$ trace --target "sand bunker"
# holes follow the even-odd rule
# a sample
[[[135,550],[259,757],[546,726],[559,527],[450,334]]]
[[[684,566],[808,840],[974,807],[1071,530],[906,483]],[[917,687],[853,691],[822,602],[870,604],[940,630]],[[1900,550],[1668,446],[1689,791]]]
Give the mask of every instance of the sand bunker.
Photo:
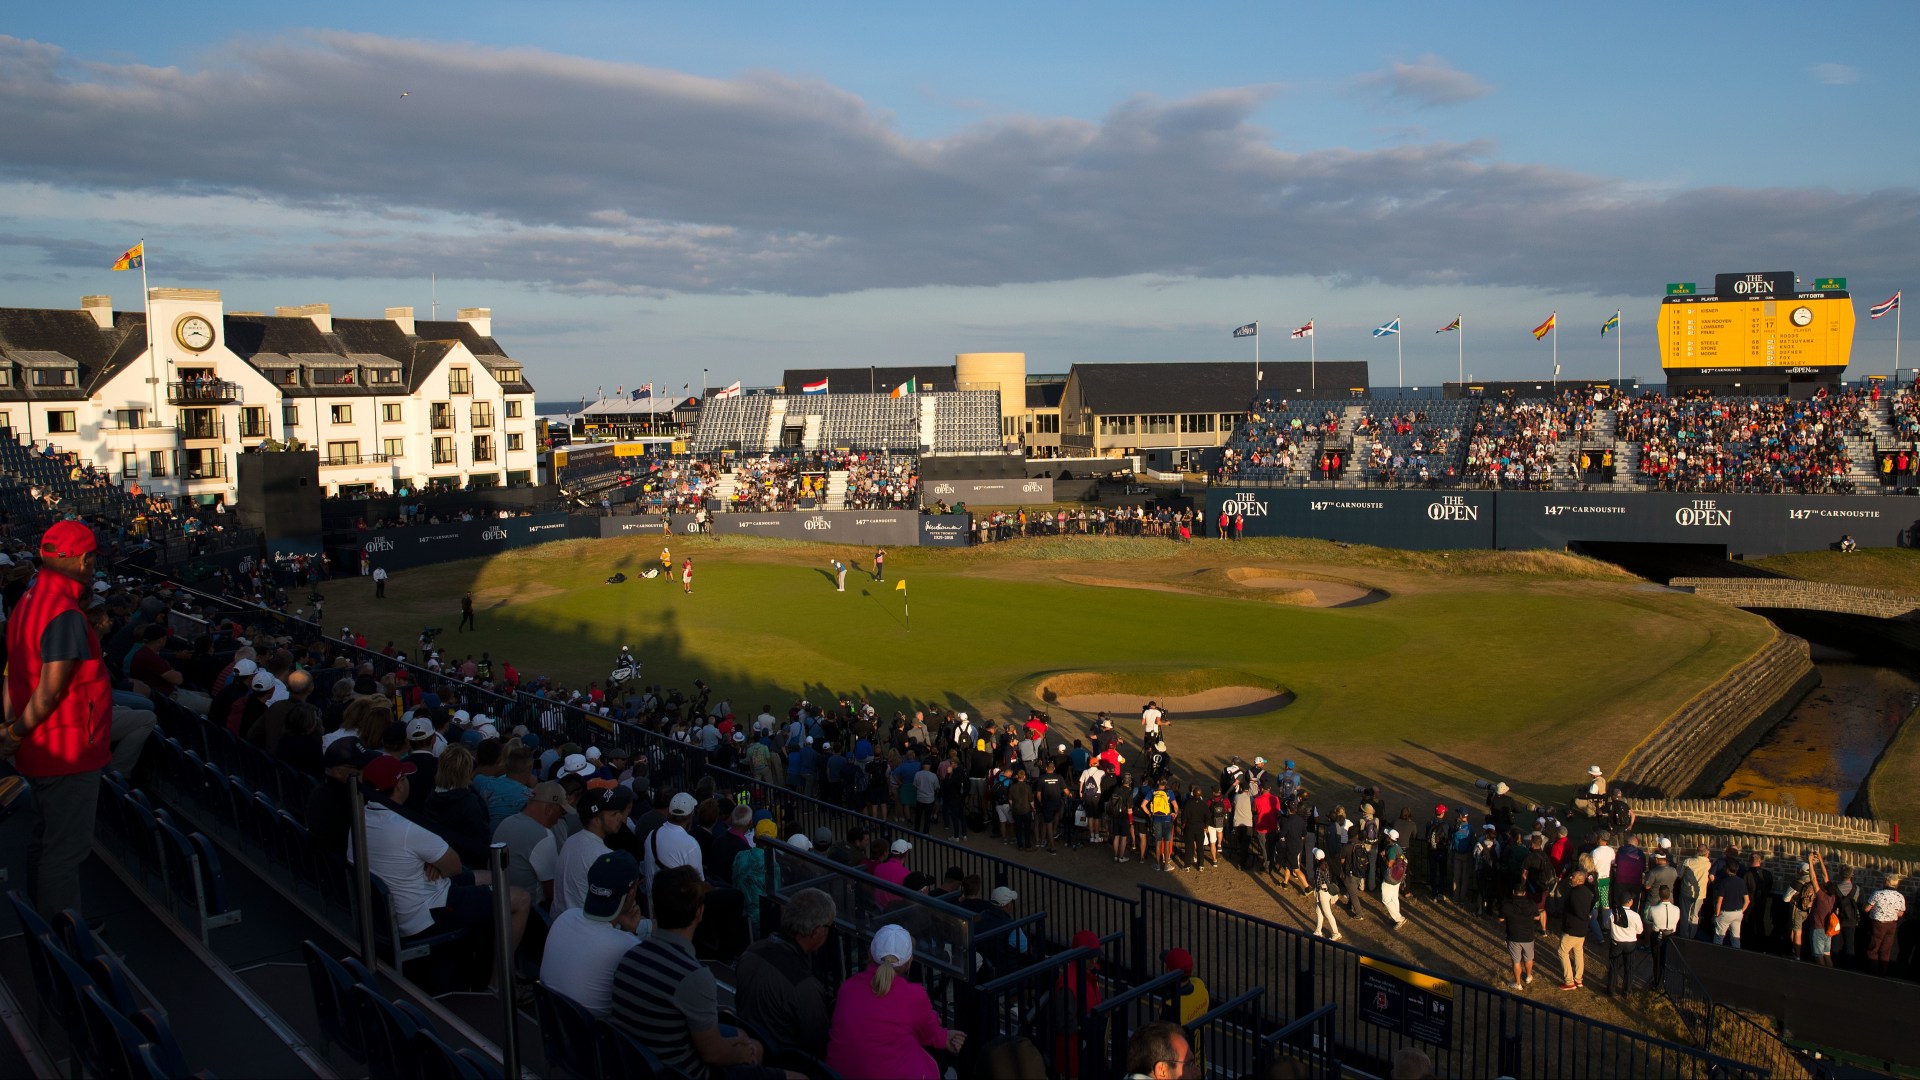
[[[1287,578],[1282,572],[1267,569],[1238,567],[1224,570],[1227,579],[1244,588],[1294,595],[1304,594],[1310,599],[1289,601],[1317,607],[1342,607],[1376,602],[1386,598],[1386,592],[1341,582]]]
[[[1283,708],[1295,699],[1290,691],[1250,686],[1221,686],[1186,695],[1152,697],[1175,720],[1221,718],[1264,714]],[[1065,676],[1041,684],[1036,690],[1048,707],[1076,713],[1092,714],[1103,711],[1122,716],[1137,716],[1149,698],[1140,695],[1107,693],[1077,693],[1075,684],[1084,682],[1086,676]]]

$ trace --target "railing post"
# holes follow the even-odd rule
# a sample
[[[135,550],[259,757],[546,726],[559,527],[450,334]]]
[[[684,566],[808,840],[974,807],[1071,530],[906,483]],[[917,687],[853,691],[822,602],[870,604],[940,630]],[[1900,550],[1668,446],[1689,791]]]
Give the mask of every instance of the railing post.
[[[377,957],[375,947],[375,929],[373,925],[371,875],[367,849],[366,812],[362,789],[357,774],[349,778],[349,796],[352,812],[353,874],[358,913],[361,960],[370,972],[377,970]]]
[[[1518,1032],[1508,1030],[1513,1006],[1508,1001],[1499,1003],[1500,1031],[1498,1042],[1499,1070],[1502,1076],[1520,1076],[1520,1037]]]
[[[516,1080],[521,1074],[518,1041],[517,1011],[515,1005],[514,966],[511,937],[511,888],[506,874],[507,844],[497,841],[490,844],[488,854],[488,869],[493,892],[494,914],[493,945],[497,960],[497,984],[504,1020],[500,1043],[503,1076]]]

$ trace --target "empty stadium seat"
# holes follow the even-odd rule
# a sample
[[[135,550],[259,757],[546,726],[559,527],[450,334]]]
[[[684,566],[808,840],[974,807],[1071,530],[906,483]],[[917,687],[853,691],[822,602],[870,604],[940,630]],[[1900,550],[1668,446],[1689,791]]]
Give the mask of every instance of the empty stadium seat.
[[[366,1055],[357,1008],[350,995],[352,988],[363,983],[372,984],[372,977],[355,959],[335,960],[311,939],[302,944],[302,952],[315,1005],[315,1012],[323,1037],[332,1044],[338,1046],[355,1062],[366,1063]]]
[[[693,1080],[683,1070],[666,1065],[656,1053],[640,1042],[638,1038],[603,1017],[594,1021],[594,1044],[598,1052],[600,1075],[645,1080]]]
[[[365,1049],[369,1080],[410,1080],[417,1075],[414,1035],[421,1030],[432,1031],[431,1021],[410,1003],[389,1001],[369,984],[355,983],[349,990],[348,999],[359,1022],[361,1040]]]
[[[601,1064],[595,1036],[593,1014],[573,1000],[537,982],[533,984],[538,1021],[548,1068],[563,1069],[582,1080],[593,1080],[600,1075]]]

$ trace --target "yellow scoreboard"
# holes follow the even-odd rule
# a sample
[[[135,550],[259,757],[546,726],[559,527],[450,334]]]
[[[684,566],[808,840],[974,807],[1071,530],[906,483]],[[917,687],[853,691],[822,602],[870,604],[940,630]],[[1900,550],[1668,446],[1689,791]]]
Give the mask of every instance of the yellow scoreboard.
[[[1672,295],[1662,301],[1658,333],[1664,370],[1733,372],[1748,369],[1843,369],[1849,363],[1856,316],[1846,291],[1795,292],[1788,288],[1759,295],[1743,295],[1730,289],[1716,291],[1716,296]]]

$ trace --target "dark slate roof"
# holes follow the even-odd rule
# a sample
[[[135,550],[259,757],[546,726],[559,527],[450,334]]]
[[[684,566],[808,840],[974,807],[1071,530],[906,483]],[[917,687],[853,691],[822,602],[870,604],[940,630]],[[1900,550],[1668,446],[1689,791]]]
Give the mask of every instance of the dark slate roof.
[[[1025,388],[1025,404],[1026,408],[1045,409],[1052,409],[1060,406],[1066,387],[1065,381],[1051,381],[1039,383],[1029,382]]]
[[[45,398],[52,400],[83,398],[145,350],[144,312],[115,312],[112,328],[101,328],[87,311],[64,309],[0,308],[0,345],[15,353],[55,353],[70,359],[78,365],[75,388],[34,388],[20,380],[0,394],[7,399]]]
[[[470,324],[458,321],[417,320],[416,325],[416,336],[424,340],[456,340],[462,343],[478,358],[485,359],[491,357],[506,359],[508,355],[493,337],[479,335]]]
[[[788,394],[799,394],[803,386],[826,378],[830,379],[829,393],[868,393],[871,386],[873,392],[885,393],[910,378],[917,378],[923,391],[929,386],[938,391],[951,391],[956,383],[956,370],[953,365],[941,366],[864,367],[806,369],[786,369],[781,382]]]
[[[476,334],[465,322],[416,321],[416,335],[406,335],[394,321],[383,318],[332,318],[332,333],[323,333],[308,316],[248,315],[226,315],[226,343],[233,352],[252,363],[257,355],[264,362],[284,363],[286,356],[310,361],[322,355],[337,356],[342,365],[357,364],[356,354],[370,354],[393,359],[403,367],[405,392],[414,393],[456,344],[464,344],[483,362],[519,364],[506,355],[494,339]],[[366,396],[394,392],[390,386],[351,385],[302,389],[324,395]],[[509,391],[515,394],[532,393],[531,382],[524,382]]]
[[[412,343],[407,355],[408,363],[407,389],[410,393],[418,390],[426,378],[458,343],[452,340],[420,340]]]
[[[288,356],[304,353],[334,352],[333,346],[310,318],[303,316],[282,316],[227,314],[224,319],[225,330],[224,341],[230,351],[250,361],[256,353],[276,353]]]
[[[1243,412],[1255,395],[1255,365],[1251,362],[1169,362],[1165,363],[1075,363],[1069,377],[1076,388],[1078,401],[1093,414]],[[1261,363],[1263,391],[1269,396],[1309,396],[1334,397],[1345,397],[1351,387],[1368,388],[1367,363],[1355,361],[1326,361],[1313,365],[1301,362]]]

